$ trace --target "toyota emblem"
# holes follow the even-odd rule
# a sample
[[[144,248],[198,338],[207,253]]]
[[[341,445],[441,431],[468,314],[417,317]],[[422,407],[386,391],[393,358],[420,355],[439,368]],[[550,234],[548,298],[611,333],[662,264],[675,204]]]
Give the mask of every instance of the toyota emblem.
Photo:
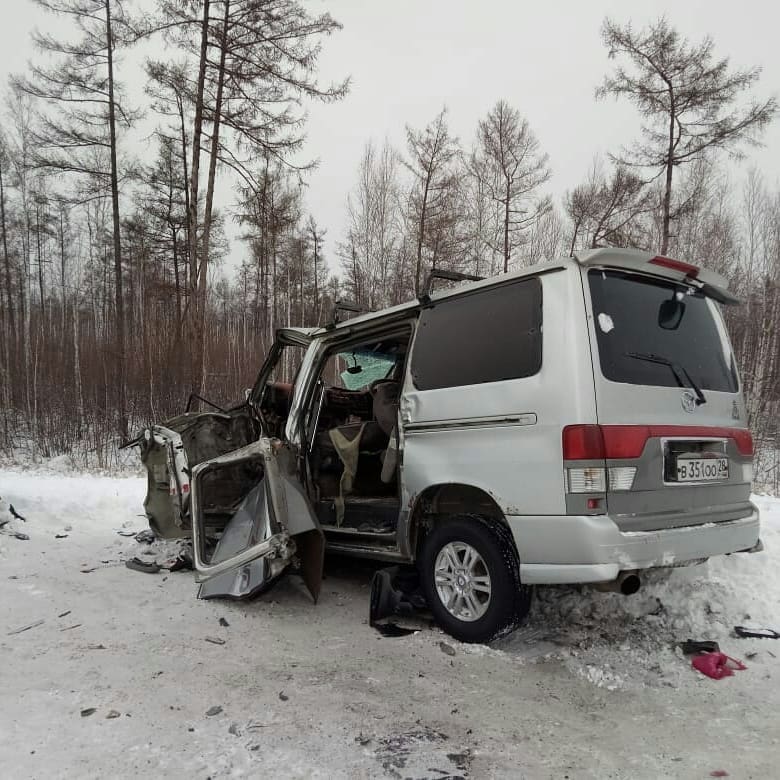
[[[688,413],[693,413],[695,410],[697,405],[696,402],[696,397],[693,393],[689,391],[685,391],[681,397],[681,404],[684,411]]]

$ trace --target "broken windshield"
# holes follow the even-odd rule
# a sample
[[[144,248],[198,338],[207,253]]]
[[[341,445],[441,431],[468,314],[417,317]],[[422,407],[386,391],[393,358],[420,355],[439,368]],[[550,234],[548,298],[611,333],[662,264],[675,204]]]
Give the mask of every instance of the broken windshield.
[[[374,352],[367,350],[357,350],[349,352],[337,354],[338,366],[345,366],[344,370],[340,371],[340,377],[344,388],[353,391],[361,390],[368,387],[375,381],[388,377],[396,362],[396,358],[383,353]]]

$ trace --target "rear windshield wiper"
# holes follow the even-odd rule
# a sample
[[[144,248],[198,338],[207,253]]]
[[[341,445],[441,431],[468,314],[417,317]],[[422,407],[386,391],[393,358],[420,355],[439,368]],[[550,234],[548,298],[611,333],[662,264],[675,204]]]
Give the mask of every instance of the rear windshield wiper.
[[[693,390],[696,396],[696,405],[699,406],[705,404],[707,400],[702,391],[693,379],[688,371],[681,365],[664,357],[651,353],[646,353],[626,352],[625,355],[631,358],[667,366],[671,369],[677,380],[680,387],[688,387]]]

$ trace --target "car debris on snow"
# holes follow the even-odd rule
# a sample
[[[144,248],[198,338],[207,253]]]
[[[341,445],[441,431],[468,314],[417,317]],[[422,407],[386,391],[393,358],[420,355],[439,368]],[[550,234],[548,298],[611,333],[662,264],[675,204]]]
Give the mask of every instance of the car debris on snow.
[[[7,525],[9,521],[7,521],[0,526],[0,533],[22,541],[26,541],[30,539],[29,535],[12,529],[6,529],[4,525]]]
[[[155,562],[147,562],[143,561],[137,557],[135,557],[126,561],[126,568],[144,573],[155,574],[160,572],[161,566]]]
[[[209,636],[204,637],[205,641],[218,645],[222,645],[226,644],[226,640],[219,637]]]
[[[442,652],[450,656],[455,656],[456,652],[455,648],[445,642],[439,642],[439,647]]]
[[[689,639],[679,644],[680,649],[684,655],[694,655],[700,653],[719,652],[720,650],[719,644],[715,641],[709,640],[693,640]]]
[[[229,623],[228,622],[224,617],[220,617],[219,620],[219,625],[223,627],[229,627]]]
[[[223,712],[223,707],[216,705],[209,708],[206,712],[206,716],[210,717],[215,716]]]
[[[45,621],[45,619],[40,619],[8,632],[7,635],[14,635],[19,634],[36,627],[42,625]]]
[[[773,629],[760,627],[755,627],[735,626],[734,629],[735,635],[739,638],[775,639],[780,639],[780,632]]]
[[[80,713],[81,717],[88,717],[95,713],[97,710],[97,708],[91,707],[90,708],[86,708],[81,710]]]
[[[719,680],[733,675],[734,671],[741,671],[748,668],[740,661],[720,652],[712,652],[708,653],[701,653],[693,657],[692,662],[693,668],[712,679]]]
[[[25,517],[18,513],[12,504],[8,504],[7,510],[10,517],[0,517],[0,533],[9,536],[18,540],[27,541],[30,537],[26,534],[18,531],[10,525],[12,520],[19,520],[23,522],[27,522]],[[0,499],[0,509],[5,515],[5,502]]]
[[[118,718],[122,715],[119,711],[113,709],[111,710],[110,710],[106,716],[106,719],[113,719]]]
[[[183,548],[176,557],[166,562],[162,567],[173,573],[178,571],[193,570],[193,564],[191,552],[187,549]]]

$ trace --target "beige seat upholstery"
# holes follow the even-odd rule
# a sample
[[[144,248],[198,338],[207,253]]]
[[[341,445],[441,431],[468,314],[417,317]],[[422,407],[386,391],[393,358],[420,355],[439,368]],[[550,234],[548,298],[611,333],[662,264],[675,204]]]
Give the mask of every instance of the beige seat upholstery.
[[[390,438],[389,445],[382,457],[381,481],[389,485],[395,477],[398,461],[397,419],[400,389],[400,382],[389,380],[376,383],[371,389],[373,400],[373,413],[378,425]]]
[[[393,380],[385,380],[375,383],[371,389],[373,401],[373,413],[376,420],[382,430],[387,436],[391,436],[397,422],[397,417],[400,389],[400,383]]]

